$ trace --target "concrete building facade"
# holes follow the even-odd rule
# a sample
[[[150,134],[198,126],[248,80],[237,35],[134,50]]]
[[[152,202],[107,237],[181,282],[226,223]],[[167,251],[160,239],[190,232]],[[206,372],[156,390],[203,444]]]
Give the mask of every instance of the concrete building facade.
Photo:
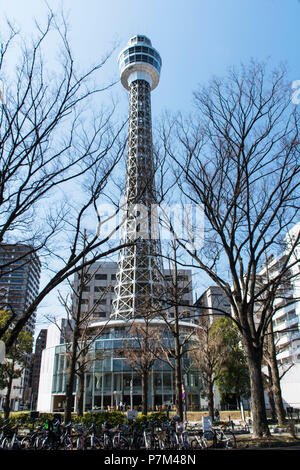
[[[282,396],[285,407],[300,409],[300,242],[292,249],[292,255],[289,260],[290,269],[287,275],[287,280],[282,286],[279,294],[274,303],[275,311],[273,318],[273,328],[280,376],[282,376],[281,385]],[[267,270],[269,276],[276,276],[280,267],[285,260],[289,251],[299,237],[300,225],[300,221],[286,235],[285,240],[287,248],[278,256],[271,256],[268,261],[267,267],[261,271],[261,277],[265,276]]]

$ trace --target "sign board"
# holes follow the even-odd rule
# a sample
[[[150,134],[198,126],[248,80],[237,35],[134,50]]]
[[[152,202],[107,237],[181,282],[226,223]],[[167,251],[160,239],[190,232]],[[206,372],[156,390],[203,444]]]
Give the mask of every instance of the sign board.
[[[203,432],[211,431],[212,429],[212,422],[211,417],[202,417],[202,428]]]
[[[128,410],[127,413],[127,418],[128,420],[132,420],[137,419],[138,415],[138,411],[136,410]]]
[[[5,343],[2,341],[0,341],[0,364],[3,364],[5,360],[5,351],[6,353]]]

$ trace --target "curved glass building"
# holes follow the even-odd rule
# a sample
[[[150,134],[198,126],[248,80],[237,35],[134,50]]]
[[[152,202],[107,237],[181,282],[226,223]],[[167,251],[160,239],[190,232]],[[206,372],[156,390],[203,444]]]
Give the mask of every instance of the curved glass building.
[[[141,409],[142,399],[142,376],[132,368],[121,352],[124,347],[129,347],[129,342],[132,341],[132,347],[136,347],[134,335],[130,335],[128,322],[120,321],[113,321],[102,334],[100,339],[96,340],[90,352],[90,365],[85,372],[84,411],[99,409],[103,410],[112,409],[119,409],[121,402],[127,408]],[[169,405],[175,405],[175,384],[174,369],[164,361],[158,359],[149,372],[148,395],[148,404],[149,410],[158,410],[165,409]],[[60,345],[55,348],[54,373],[52,383],[52,398],[51,411],[59,411],[63,409],[66,380],[67,360],[65,352],[65,345]],[[199,380],[199,374],[186,353],[182,361],[183,381],[186,393],[187,409],[191,410],[199,409],[201,388]],[[182,334],[190,333],[191,323],[183,321],[181,325]],[[151,324],[161,330],[166,328],[162,319]],[[164,330],[164,336],[169,345],[172,337]],[[74,407],[76,410],[76,399],[78,390],[74,389]],[[94,323],[93,328],[103,327],[104,321],[99,324]],[[78,389],[79,384],[75,385]]]

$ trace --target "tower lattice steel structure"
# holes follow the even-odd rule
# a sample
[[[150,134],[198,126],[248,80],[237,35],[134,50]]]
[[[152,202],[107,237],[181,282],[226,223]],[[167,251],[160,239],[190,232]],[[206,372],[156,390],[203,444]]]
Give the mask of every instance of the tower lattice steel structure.
[[[151,91],[158,85],[161,66],[161,58],[157,51],[153,48],[150,40],[146,36],[138,35],[130,39],[127,47],[120,52],[119,59],[119,65],[122,84],[130,93],[128,140],[124,220],[122,240],[135,243],[121,250],[119,260],[119,266],[115,291],[116,295],[113,305],[112,318],[128,319],[142,317],[149,310],[155,311],[160,302],[159,297],[162,283],[161,274],[160,242],[158,232],[154,227],[153,209],[157,201],[155,185],[155,168],[153,156],[151,114]]]

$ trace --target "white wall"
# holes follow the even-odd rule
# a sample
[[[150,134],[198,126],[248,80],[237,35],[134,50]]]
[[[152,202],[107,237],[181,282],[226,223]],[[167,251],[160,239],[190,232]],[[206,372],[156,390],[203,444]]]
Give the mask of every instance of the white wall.
[[[42,412],[52,412],[52,386],[54,366],[55,352],[55,347],[61,343],[61,331],[59,327],[61,327],[64,320],[62,319],[58,322],[58,326],[52,323],[48,328],[46,348],[42,352],[41,362],[40,377],[38,394],[37,405],[37,411]]]
[[[52,394],[51,396],[53,375],[55,352],[55,346],[52,347],[44,349],[42,353],[41,366],[38,395],[37,406],[37,411],[44,412],[52,412]]]
[[[284,376],[281,380],[281,385],[282,397],[284,402],[284,406],[294,407],[300,409],[300,363],[296,363]]]

